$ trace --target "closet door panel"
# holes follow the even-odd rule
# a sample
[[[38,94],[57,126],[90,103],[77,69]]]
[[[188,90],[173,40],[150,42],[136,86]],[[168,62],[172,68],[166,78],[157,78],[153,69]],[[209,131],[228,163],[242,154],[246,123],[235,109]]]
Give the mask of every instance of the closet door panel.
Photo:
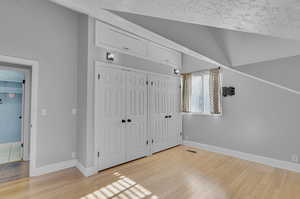
[[[124,72],[119,70],[103,67],[96,67],[95,101],[95,127],[96,149],[99,153],[98,163],[98,167],[100,170],[114,166],[125,162],[125,123],[122,123],[122,118],[126,119],[125,118],[125,107],[126,103],[125,94],[125,85],[126,81]]]
[[[163,150],[167,147],[167,140],[168,142],[167,133],[167,106],[168,106],[167,101],[167,81],[166,77],[157,75],[152,75],[150,76],[149,99],[149,116],[150,124],[149,128],[152,139],[151,141],[153,141],[151,149],[152,153],[154,153]]]
[[[168,143],[168,147],[172,147],[178,145],[180,142],[181,123],[182,121],[180,113],[180,79],[176,77],[170,77],[168,83],[168,114],[169,116],[167,124]]]
[[[148,138],[147,131],[147,101],[148,96],[147,91],[147,75],[143,73],[133,72],[127,72],[127,78],[126,83],[127,81],[126,87],[127,87],[126,91],[127,99],[126,109],[127,109],[126,113],[127,117],[126,132],[126,147],[127,159],[128,161],[136,159],[142,157],[146,155],[148,150],[148,146],[146,143]]]

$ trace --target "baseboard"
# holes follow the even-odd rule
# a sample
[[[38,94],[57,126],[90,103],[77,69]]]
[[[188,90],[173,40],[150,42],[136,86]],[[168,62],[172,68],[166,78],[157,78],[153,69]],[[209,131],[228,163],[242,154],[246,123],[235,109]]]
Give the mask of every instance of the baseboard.
[[[300,164],[298,164],[286,161],[279,160],[262,156],[254,155],[255,154],[246,153],[229,149],[224,148],[200,143],[191,141],[185,141],[187,140],[183,141],[183,145],[190,146],[188,147],[193,147],[209,151],[226,155],[234,157],[241,159],[255,162],[270,166],[272,167],[284,169],[297,172],[300,173]]]
[[[49,173],[54,172],[65,169],[75,167],[77,164],[77,160],[75,159],[71,160],[61,162],[48,165],[36,168],[35,168],[31,174],[31,176],[38,176]]]
[[[76,165],[77,169],[85,176],[88,177],[94,175],[96,172],[97,174],[97,172],[96,168],[92,167],[87,168],[85,167],[78,161]]]

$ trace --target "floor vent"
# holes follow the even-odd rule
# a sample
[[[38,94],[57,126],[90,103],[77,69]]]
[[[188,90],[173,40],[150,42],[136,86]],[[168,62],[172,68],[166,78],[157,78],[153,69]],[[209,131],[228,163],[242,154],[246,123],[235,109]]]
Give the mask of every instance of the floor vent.
[[[192,150],[185,150],[191,153],[198,153],[196,151]]]

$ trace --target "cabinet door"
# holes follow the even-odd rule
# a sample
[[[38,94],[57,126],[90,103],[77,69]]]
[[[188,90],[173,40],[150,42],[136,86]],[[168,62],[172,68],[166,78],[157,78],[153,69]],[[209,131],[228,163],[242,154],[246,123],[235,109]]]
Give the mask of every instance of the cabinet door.
[[[180,112],[180,79],[176,77],[170,77],[168,81],[168,86],[167,107],[168,118],[167,125],[167,141],[168,139],[167,145],[168,147],[172,147],[177,145],[181,143],[181,128],[182,118]]]
[[[147,45],[146,41],[143,40],[131,34],[103,23],[98,21],[96,21],[96,45],[99,46],[103,46],[115,49],[116,50],[122,51],[122,52],[143,57],[146,57]]]
[[[96,77],[95,84],[95,136],[96,152],[99,152],[98,165],[98,169],[100,170],[114,166],[122,163],[126,161],[125,146],[125,130],[126,124],[122,123],[122,119],[126,119],[125,111],[126,101],[126,97],[125,93],[126,89],[125,84],[126,84],[125,73],[124,71],[118,70],[112,68],[104,67],[96,67],[95,72]]]
[[[146,155],[148,151],[147,138],[148,140],[147,129],[147,121],[148,117],[147,112],[148,95],[147,90],[147,75],[143,73],[133,72],[127,72],[126,79],[127,84],[126,85],[126,93],[127,97],[126,110],[127,119],[126,130],[126,147],[127,161],[133,160],[142,157]]]
[[[151,75],[149,79],[150,79],[149,94],[149,128],[150,134],[152,138],[151,152],[153,153],[166,149],[168,139],[167,136],[167,117],[166,119],[167,113],[167,89],[168,91],[167,85],[168,79],[164,76],[155,75]]]
[[[181,68],[182,62],[181,55],[182,54],[174,50],[166,48],[157,44],[150,42],[149,41],[148,50],[148,56],[155,61],[168,65],[170,65],[176,68]]]

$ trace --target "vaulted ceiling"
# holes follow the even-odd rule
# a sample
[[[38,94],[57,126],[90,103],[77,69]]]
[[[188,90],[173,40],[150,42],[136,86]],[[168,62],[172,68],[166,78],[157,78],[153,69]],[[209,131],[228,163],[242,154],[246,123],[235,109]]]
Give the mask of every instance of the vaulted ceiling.
[[[112,11],[116,14],[132,22],[152,31],[208,57],[228,66],[239,66],[259,62],[278,59],[298,55],[300,55],[300,41],[285,39],[257,34],[231,30],[193,24],[158,18],[121,12]]]
[[[111,10],[131,13],[179,21],[183,22],[222,28],[227,29],[273,36],[300,40],[300,0],[121,0],[117,2],[110,0],[87,0],[102,8]]]

